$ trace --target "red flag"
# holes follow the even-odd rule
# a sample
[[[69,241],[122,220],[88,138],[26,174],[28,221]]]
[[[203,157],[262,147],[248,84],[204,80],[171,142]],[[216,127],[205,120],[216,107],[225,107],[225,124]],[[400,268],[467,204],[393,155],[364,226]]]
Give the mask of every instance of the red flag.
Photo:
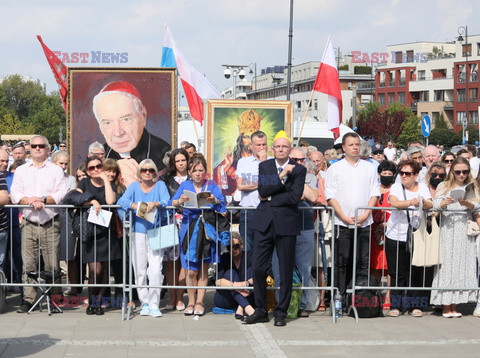
[[[58,58],[44,43],[41,36],[37,35],[37,38],[41,44],[45,55],[55,77],[56,81],[59,86],[59,91],[61,96],[62,102],[65,112],[67,111],[67,107],[66,100],[68,91],[67,86],[66,78],[67,68]]]
[[[314,90],[328,95],[328,129],[333,132],[334,140],[338,138],[340,134],[339,126],[342,121],[342,98],[341,94],[339,76],[335,59],[335,55],[330,36],[327,42],[317,76],[313,88]]]

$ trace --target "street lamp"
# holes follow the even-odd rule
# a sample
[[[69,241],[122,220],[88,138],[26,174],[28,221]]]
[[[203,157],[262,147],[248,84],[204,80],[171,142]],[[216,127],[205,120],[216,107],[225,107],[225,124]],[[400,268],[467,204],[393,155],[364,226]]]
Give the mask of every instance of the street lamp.
[[[465,96],[466,110],[466,121],[468,126],[469,120],[469,97],[468,88],[469,80],[468,61],[468,57],[469,53],[468,48],[468,26],[461,26],[458,28],[458,32],[459,36],[457,40],[462,43],[464,40],[462,35],[465,35],[465,52],[464,50],[465,56],[465,92],[466,98]],[[480,120],[479,122],[479,139],[480,137]],[[462,53],[463,51],[463,45],[462,47]]]
[[[257,93],[256,95],[257,85],[257,63],[255,62],[253,63],[251,63],[247,66],[250,68],[249,73],[250,75],[254,75],[254,89],[253,87],[254,95],[254,99],[256,99]],[[253,70],[252,68],[253,66]]]
[[[242,80],[245,78],[246,72],[243,67],[249,67],[245,65],[223,65],[221,66],[225,67],[224,73],[224,77],[228,80],[231,76],[232,77],[233,83],[233,99],[236,99],[236,77],[238,76],[239,79]]]

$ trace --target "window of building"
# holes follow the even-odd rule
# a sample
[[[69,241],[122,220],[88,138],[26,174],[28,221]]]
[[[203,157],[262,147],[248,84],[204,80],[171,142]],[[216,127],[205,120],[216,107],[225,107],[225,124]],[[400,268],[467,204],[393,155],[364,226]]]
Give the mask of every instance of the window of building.
[[[478,43],[477,44],[477,55],[480,55],[480,42]]]
[[[318,103],[317,99],[314,99],[313,102],[313,106],[314,110],[318,110]]]
[[[444,90],[434,90],[434,101],[444,101]]]
[[[470,124],[478,124],[478,111],[470,111],[469,116]]]
[[[389,85],[390,87],[394,87],[395,85],[395,76],[394,71],[389,71]]]
[[[457,66],[458,72],[458,82],[465,82],[466,75],[465,74],[465,65],[459,65]]]
[[[302,108],[301,101],[296,101],[296,107],[297,109],[301,109]]]
[[[429,91],[422,91],[420,92],[419,101],[423,101],[428,102],[429,100]]]
[[[380,105],[385,105],[385,95],[384,93],[380,93],[378,96],[378,101]]]
[[[398,51],[396,52],[395,53],[395,63],[402,63],[402,59],[403,55],[402,51]]]
[[[425,70],[419,70],[418,73],[418,80],[425,80]]]
[[[462,111],[458,111],[457,114],[457,125],[463,125],[463,121],[464,121],[466,116],[466,112]]]
[[[413,62],[414,62],[414,51],[412,50],[407,50],[406,53],[406,62],[410,63]]]
[[[457,101],[460,102],[465,102],[466,100],[466,98],[465,89],[457,89]]]
[[[471,56],[472,54],[472,44],[463,44],[462,47],[462,55],[463,57],[467,56]]]
[[[478,88],[470,88],[469,91],[469,101],[473,102],[477,102],[478,100]]]
[[[394,102],[395,100],[395,93],[388,93],[388,104],[390,104]]]
[[[399,92],[398,95],[398,100],[400,104],[405,104],[405,92]]]
[[[470,82],[477,82],[478,80],[478,64],[475,63],[470,65]]]
[[[432,120],[434,124],[439,118],[439,112],[432,112]]]

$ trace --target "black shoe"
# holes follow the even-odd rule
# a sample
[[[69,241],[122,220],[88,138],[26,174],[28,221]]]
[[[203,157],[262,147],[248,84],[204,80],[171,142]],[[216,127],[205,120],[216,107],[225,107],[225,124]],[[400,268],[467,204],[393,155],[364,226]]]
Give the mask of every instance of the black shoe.
[[[104,315],[104,310],[100,307],[95,308],[95,312],[94,310],[95,315]]]
[[[21,305],[20,306],[17,310],[16,312],[19,313],[28,313],[28,312],[32,307],[33,305],[30,303],[26,301],[22,301]]]
[[[299,310],[298,313],[298,317],[301,318],[307,318],[309,317],[309,313],[305,310]]]
[[[244,316],[240,314],[235,313],[235,319],[241,320],[244,319]]]
[[[94,315],[95,313],[95,308],[89,305],[86,310],[86,314],[89,315]]]
[[[247,324],[265,323],[269,322],[268,315],[266,312],[264,315],[260,315],[255,313],[249,316],[245,316],[243,320],[244,323]]]
[[[286,326],[286,322],[284,317],[276,316],[274,320],[274,326]]]

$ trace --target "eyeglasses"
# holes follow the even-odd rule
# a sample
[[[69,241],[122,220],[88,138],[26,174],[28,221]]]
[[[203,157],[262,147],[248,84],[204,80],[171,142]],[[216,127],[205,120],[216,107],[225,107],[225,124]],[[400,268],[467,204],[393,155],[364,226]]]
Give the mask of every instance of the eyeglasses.
[[[240,244],[234,244],[233,243],[232,248],[236,250],[240,249]]]
[[[464,175],[468,175],[470,172],[470,170],[455,170],[453,171],[455,175],[459,175],[463,174]]]
[[[401,176],[405,176],[409,177],[414,173],[412,172],[408,172],[400,171],[399,174]]]
[[[296,162],[303,162],[307,159],[305,158],[292,158],[294,157],[290,158]]]
[[[59,145],[59,147],[66,147],[66,145]]]
[[[155,169],[151,168],[141,168],[140,171],[142,173],[147,173],[147,172],[151,174],[154,174],[155,173]]]
[[[29,146],[33,149],[39,148],[41,149],[45,149],[47,145],[45,144],[32,144]]]
[[[385,153],[382,151],[376,151],[371,154],[375,155],[382,155]]]
[[[103,164],[99,163],[101,164],[96,164],[98,165],[94,166],[93,165],[88,167],[88,169],[87,167],[88,171],[92,171],[96,169],[98,169],[98,170],[103,168]]]
[[[453,163],[454,160],[452,159],[446,159],[442,162],[447,163]]]
[[[431,177],[434,178],[436,178],[445,179],[446,175],[445,173],[431,173]]]

